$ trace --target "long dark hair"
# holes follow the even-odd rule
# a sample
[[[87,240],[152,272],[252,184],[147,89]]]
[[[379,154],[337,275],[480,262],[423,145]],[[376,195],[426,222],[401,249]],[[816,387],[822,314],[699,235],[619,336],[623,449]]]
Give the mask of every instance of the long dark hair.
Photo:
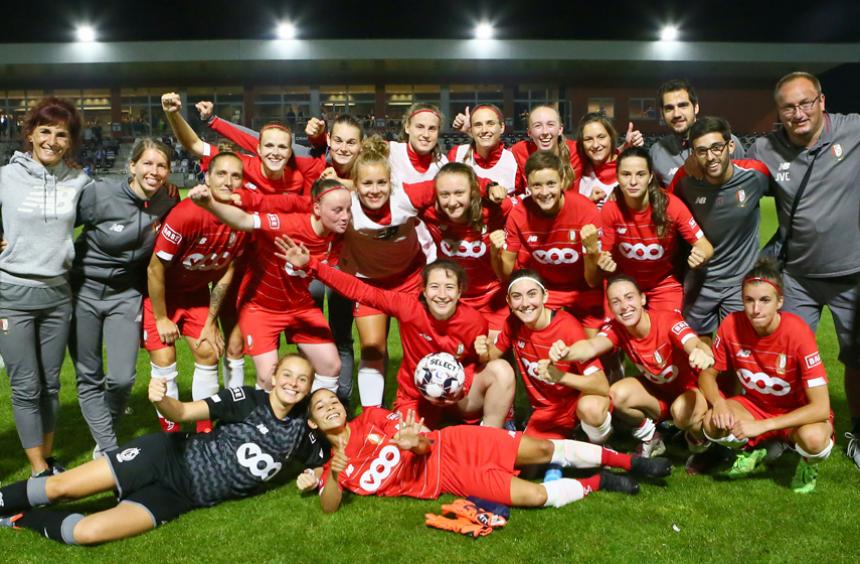
[[[645,160],[648,170],[652,175],[649,183],[647,189],[652,221],[656,228],[658,237],[663,237],[666,231],[668,222],[667,217],[668,196],[658,183],[656,176],[653,172],[653,164],[649,152],[642,147],[630,147],[621,152],[617,160],[617,165],[619,170],[624,159],[629,158],[641,158]],[[623,212],[627,211],[627,206],[623,194],[616,196],[616,203]]]

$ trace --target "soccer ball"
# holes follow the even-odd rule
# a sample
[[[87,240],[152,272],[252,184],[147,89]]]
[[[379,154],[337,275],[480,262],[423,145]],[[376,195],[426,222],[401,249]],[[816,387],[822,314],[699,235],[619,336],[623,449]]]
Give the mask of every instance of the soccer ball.
[[[454,403],[462,397],[465,380],[465,372],[461,363],[452,355],[448,353],[442,352],[428,354],[419,361],[414,374],[414,381],[417,388],[426,399],[434,404],[447,405]]]

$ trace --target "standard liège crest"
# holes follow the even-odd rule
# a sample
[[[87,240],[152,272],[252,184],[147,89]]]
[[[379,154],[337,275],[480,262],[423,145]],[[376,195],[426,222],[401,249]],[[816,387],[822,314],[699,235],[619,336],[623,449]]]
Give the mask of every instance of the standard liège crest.
[[[777,359],[776,368],[776,372],[779,374],[785,374],[786,370],[787,362],[787,357],[785,353],[780,353]]]

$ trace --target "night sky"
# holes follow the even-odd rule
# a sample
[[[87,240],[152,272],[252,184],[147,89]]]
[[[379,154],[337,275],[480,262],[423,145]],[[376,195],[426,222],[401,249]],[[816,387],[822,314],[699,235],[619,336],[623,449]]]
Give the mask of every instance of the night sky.
[[[108,0],[69,0],[60,2],[34,1],[6,3],[0,15],[2,26],[1,42],[49,43],[74,40],[74,22],[89,21],[96,26],[101,41],[121,41],[201,39],[251,39],[272,38],[275,21],[288,16],[299,28],[302,39],[426,38],[470,38],[476,20],[489,17],[497,27],[497,37],[523,39],[656,40],[660,27],[667,22],[679,24],[682,40],[699,41],[808,42],[860,42],[860,2],[823,0],[802,3],[711,0],[613,2],[605,0],[550,2],[527,0],[489,2],[485,0],[381,1],[362,0],[350,2],[323,0],[284,1],[260,0],[191,2],[182,0],[125,2]]]

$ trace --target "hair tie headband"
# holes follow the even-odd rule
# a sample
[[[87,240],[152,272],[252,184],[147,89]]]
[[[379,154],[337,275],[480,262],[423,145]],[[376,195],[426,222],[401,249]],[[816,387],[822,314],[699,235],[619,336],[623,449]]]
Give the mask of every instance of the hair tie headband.
[[[321,191],[313,200],[316,203],[320,202],[323,196],[330,192],[342,189],[344,190],[348,190],[346,187],[340,184],[332,186]]]
[[[521,281],[528,280],[533,282],[541,288],[545,292],[547,291],[543,283],[539,280],[531,276],[523,276],[515,279],[510,282],[507,289],[507,294],[510,294],[513,285]]]
[[[751,282],[760,282],[768,284],[774,288],[779,296],[783,295],[782,294],[782,289],[777,284],[770,280],[766,278],[755,276],[746,277],[743,281],[744,285]]]

